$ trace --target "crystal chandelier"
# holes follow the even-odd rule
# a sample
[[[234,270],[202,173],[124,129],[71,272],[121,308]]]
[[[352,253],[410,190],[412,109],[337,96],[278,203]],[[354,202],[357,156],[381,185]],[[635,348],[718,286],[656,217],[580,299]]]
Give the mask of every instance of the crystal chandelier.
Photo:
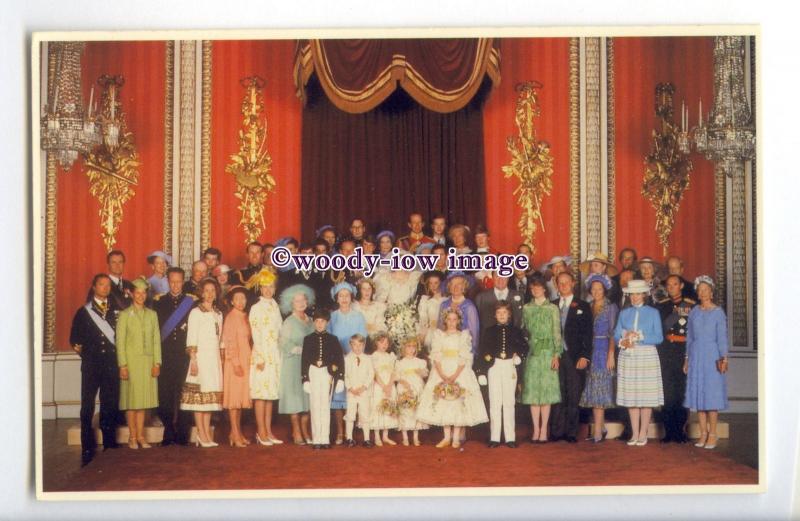
[[[723,36],[715,38],[714,59],[714,105],[708,117],[708,124],[704,123],[702,111],[702,101],[700,101],[698,126],[688,131],[688,110],[684,107],[682,111],[682,123],[679,141],[682,152],[689,153],[692,140],[696,149],[708,159],[717,163],[730,178],[744,173],[743,161],[751,160],[755,155],[755,128],[745,89],[745,71],[744,67],[745,51],[745,36]]]
[[[49,102],[45,107],[44,114],[41,120],[41,143],[42,149],[55,155],[58,161],[65,170],[69,170],[79,154],[87,153],[102,140],[96,124],[92,105],[95,89],[92,87],[88,109],[84,111],[81,81],[81,58],[86,42],[51,42],[48,51],[54,54],[56,62],[55,70]]]

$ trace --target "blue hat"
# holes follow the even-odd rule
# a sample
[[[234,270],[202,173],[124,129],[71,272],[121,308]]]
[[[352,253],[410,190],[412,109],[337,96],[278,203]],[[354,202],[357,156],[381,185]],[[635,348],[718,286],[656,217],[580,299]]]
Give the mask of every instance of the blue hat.
[[[315,235],[316,237],[320,237],[323,232],[327,230],[333,230],[335,233],[335,230],[333,226],[328,224],[325,224],[318,229],[316,230]]]
[[[379,232],[376,237],[376,242],[379,242],[382,237],[384,236],[388,236],[390,237],[393,244],[395,243],[396,237],[394,233],[392,231],[388,230],[384,230],[380,232]]]
[[[293,237],[289,236],[280,238],[276,243],[276,246],[285,246],[290,242],[297,242]]]
[[[434,243],[426,242],[421,242],[423,243],[419,244],[415,250],[415,254],[419,255],[426,251],[431,251],[432,249],[435,245]]]
[[[344,281],[335,285],[331,290],[331,297],[335,302],[336,296],[341,290],[345,290],[349,291],[354,296],[357,292],[356,288],[348,282]]]
[[[169,265],[172,266],[172,257],[161,250],[158,250],[151,253],[147,256],[147,262],[151,265],[156,257],[161,258]]]
[[[584,284],[587,289],[590,288],[592,283],[596,281],[601,283],[606,290],[607,291],[611,289],[612,283],[610,279],[607,275],[595,273],[586,278]]]

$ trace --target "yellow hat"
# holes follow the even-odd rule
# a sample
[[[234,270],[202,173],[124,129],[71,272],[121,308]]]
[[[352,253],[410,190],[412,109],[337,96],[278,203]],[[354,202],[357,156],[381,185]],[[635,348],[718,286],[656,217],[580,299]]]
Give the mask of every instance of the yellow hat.
[[[276,282],[276,276],[270,269],[265,267],[260,271],[252,276],[246,283],[245,286],[250,289],[256,286],[260,287],[272,285]]]

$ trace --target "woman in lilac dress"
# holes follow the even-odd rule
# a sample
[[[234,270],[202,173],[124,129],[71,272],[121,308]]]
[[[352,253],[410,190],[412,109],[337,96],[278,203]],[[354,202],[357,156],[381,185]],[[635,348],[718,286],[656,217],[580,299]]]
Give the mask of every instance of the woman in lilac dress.
[[[614,332],[618,311],[616,304],[609,302],[606,296],[612,285],[611,279],[606,274],[592,274],[586,280],[585,284],[592,297],[591,303],[594,320],[593,330],[594,334],[590,368],[588,372],[586,384],[579,405],[585,408],[592,408],[594,421],[592,439],[595,443],[602,442],[604,434],[605,409],[616,407],[614,392],[615,347]]]
[[[688,318],[686,359],[684,363],[684,371],[687,375],[687,386],[684,407],[697,411],[701,434],[695,446],[710,449],[716,448],[718,411],[728,409],[726,377],[728,366],[728,335],[725,312],[713,302],[714,281],[708,276],[702,275],[695,280],[695,288],[700,304],[692,308]]]
[[[439,328],[444,328],[444,312],[449,309],[457,310],[461,313],[462,323],[462,329],[470,331],[472,350],[473,355],[477,354],[477,348],[480,329],[477,309],[473,302],[465,296],[468,286],[468,279],[462,272],[454,271],[449,274],[447,280],[447,286],[449,297],[443,301],[440,306],[439,323]]]

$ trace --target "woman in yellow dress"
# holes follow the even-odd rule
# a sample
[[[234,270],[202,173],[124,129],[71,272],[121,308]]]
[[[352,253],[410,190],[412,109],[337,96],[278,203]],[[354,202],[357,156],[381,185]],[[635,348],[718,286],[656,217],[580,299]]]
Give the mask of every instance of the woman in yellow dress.
[[[158,396],[157,379],[160,373],[161,359],[161,346],[159,325],[156,312],[145,307],[149,285],[145,278],[141,277],[133,281],[132,305],[120,313],[116,328],[117,359],[120,372],[120,410],[125,410],[130,435],[129,444],[130,449],[151,448],[145,439],[144,430],[145,411],[158,406]]]

